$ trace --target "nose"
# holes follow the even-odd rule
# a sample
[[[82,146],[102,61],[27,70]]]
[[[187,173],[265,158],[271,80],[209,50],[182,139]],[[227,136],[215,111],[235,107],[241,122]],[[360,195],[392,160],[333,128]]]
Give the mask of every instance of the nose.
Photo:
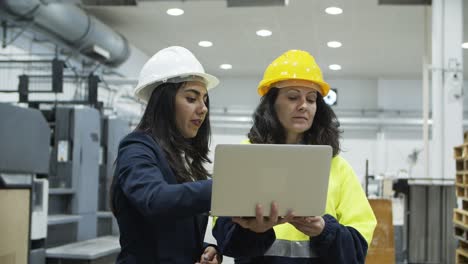
[[[299,103],[299,111],[305,111],[307,108],[307,99],[304,97],[302,97]]]
[[[202,101],[199,106],[198,109],[198,111],[197,111],[199,115],[203,115],[203,116],[207,113],[208,109],[206,103]]]

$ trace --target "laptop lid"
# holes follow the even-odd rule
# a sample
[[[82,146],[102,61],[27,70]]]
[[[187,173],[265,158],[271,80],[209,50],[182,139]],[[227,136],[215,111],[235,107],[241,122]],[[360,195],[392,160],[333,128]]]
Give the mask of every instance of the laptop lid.
[[[255,216],[255,206],[258,202],[263,205],[265,217],[269,215],[271,201],[277,201],[279,208],[279,215],[285,216],[290,208],[296,216],[310,216],[323,215],[325,211],[332,154],[332,147],[323,145],[280,145],[258,144],[245,144],[233,145],[219,144],[215,150],[211,214],[217,216]]]

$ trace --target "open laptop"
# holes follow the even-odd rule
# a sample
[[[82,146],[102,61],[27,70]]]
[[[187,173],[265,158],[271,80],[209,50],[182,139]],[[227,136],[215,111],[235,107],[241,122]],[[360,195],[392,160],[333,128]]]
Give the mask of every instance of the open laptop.
[[[271,202],[275,200],[278,204],[280,216],[285,216],[290,208],[296,216],[309,216],[324,215],[327,196],[332,148],[324,145],[285,145],[251,144],[228,145],[220,144],[215,149],[211,214],[215,216],[255,216],[255,205],[258,203],[262,204],[265,217],[269,215]]]

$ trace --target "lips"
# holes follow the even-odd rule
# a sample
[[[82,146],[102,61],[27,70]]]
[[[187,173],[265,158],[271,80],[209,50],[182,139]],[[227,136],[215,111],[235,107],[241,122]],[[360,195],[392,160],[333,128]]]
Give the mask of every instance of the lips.
[[[305,117],[297,116],[299,117],[293,117],[293,119],[298,120],[303,120],[307,121],[308,119]]]
[[[191,123],[198,127],[200,127],[201,126],[203,121],[200,119],[194,119],[196,120],[191,120]]]

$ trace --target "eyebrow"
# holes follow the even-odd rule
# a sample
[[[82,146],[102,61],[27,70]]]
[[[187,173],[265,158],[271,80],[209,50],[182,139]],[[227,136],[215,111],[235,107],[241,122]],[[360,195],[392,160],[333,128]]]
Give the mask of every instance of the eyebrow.
[[[192,92],[196,94],[197,96],[201,96],[201,94],[198,90],[192,89],[189,88],[189,89],[184,90],[184,92]],[[208,95],[206,92],[203,97],[207,97]]]
[[[300,93],[302,92],[298,89],[292,88],[285,93],[288,93],[291,91],[294,91]],[[310,95],[311,94],[317,95],[317,91],[313,90],[314,91],[311,91],[307,93],[306,92],[306,96]]]
[[[285,93],[294,92],[296,92],[300,93],[301,92],[297,89],[293,88],[290,89],[285,91]]]

